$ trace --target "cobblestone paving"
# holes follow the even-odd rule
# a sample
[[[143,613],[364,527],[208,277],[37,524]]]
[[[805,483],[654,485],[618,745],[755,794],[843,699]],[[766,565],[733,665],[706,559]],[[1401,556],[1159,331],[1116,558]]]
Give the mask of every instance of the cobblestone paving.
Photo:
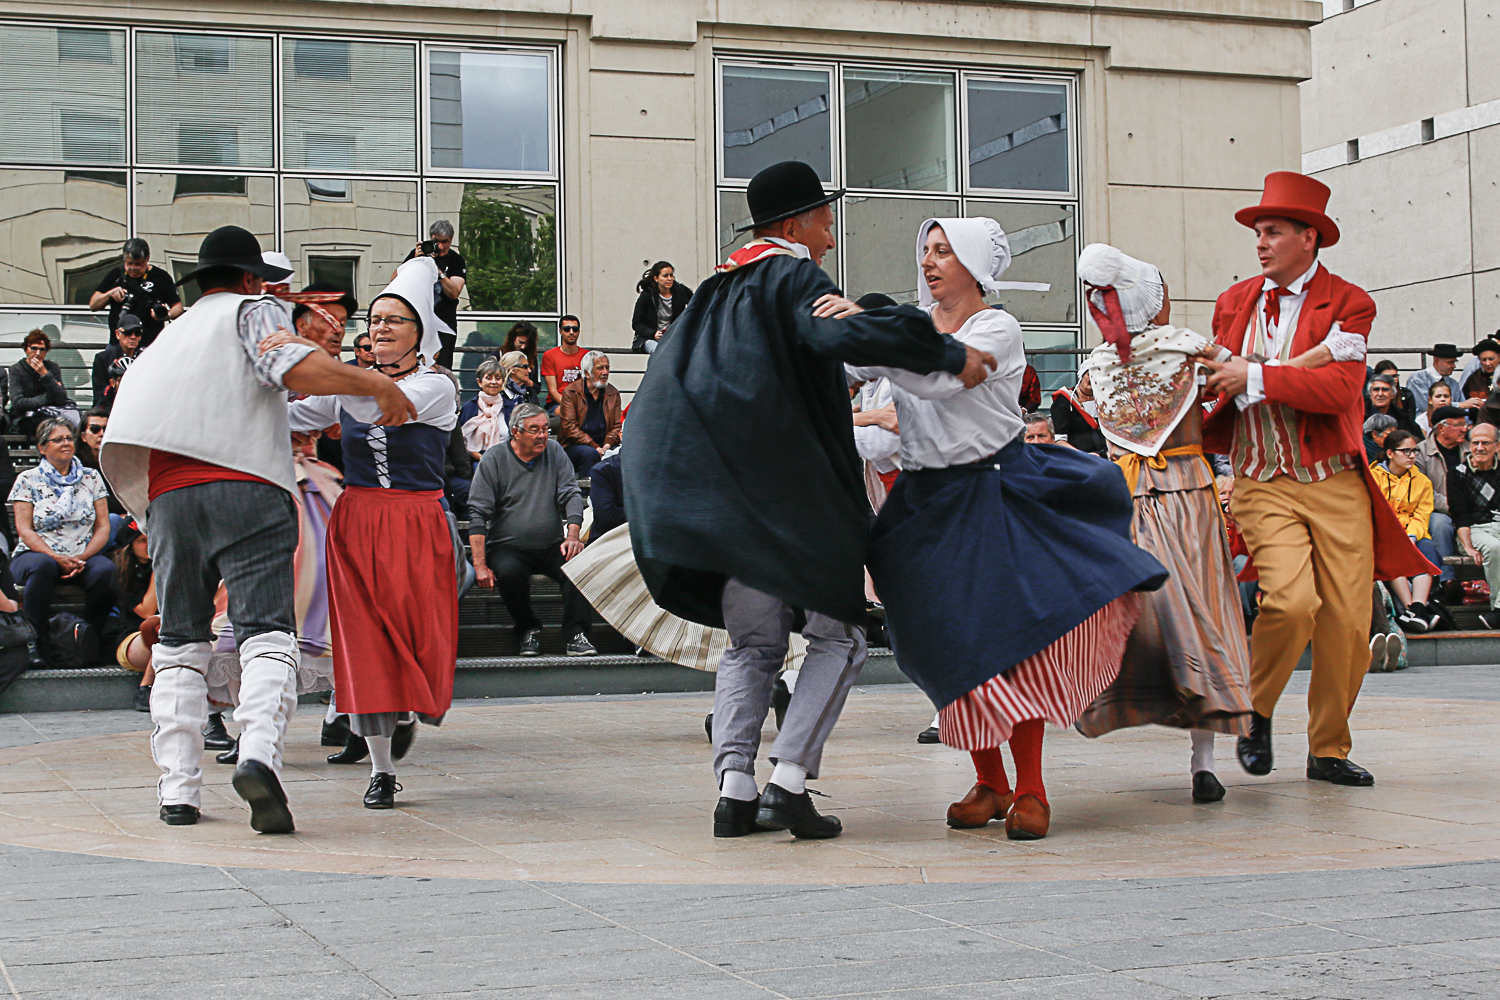
[[[969,884],[859,886],[679,886],[381,877],[156,863],[0,845],[0,996],[79,1000],[315,998],[651,998],[878,997],[903,1000],[982,998],[1141,1000],[1188,997],[1276,1000],[1421,1000],[1500,995],[1500,862],[1284,874]],[[1500,701],[1500,670],[1449,667],[1371,678],[1366,694]],[[0,717],[0,747],[139,729],[143,719],[132,713],[78,713],[65,716]]]

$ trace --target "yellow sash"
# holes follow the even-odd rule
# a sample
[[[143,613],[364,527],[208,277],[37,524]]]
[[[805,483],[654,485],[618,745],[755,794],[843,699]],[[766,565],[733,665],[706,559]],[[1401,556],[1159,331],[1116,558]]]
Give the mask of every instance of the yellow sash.
[[[1166,469],[1166,458],[1193,455],[1199,456],[1209,468],[1210,480],[1214,481],[1212,466],[1208,462],[1200,444],[1191,444],[1160,451],[1156,456],[1148,457],[1127,451],[1114,461],[1121,468],[1133,497],[1138,481],[1142,464],[1160,470]]]

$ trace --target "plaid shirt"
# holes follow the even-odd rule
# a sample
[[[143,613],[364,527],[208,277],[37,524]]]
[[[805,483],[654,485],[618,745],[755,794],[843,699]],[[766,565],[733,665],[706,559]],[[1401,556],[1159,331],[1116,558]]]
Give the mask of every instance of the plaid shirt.
[[[1500,467],[1478,470],[1472,468],[1468,460],[1457,466],[1448,478],[1447,489],[1450,515],[1456,528],[1472,527],[1477,524],[1487,524],[1500,521]]]

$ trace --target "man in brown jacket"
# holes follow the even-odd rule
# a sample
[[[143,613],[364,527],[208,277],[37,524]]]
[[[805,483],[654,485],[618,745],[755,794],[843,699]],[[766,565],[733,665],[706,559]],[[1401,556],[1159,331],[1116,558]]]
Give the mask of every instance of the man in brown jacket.
[[[589,351],[580,362],[582,375],[564,390],[559,408],[561,441],[579,476],[586,475],[608,449],[619,447],[622,431],[622,404],[620,394],[609,382],[610,362],[603,352]]]

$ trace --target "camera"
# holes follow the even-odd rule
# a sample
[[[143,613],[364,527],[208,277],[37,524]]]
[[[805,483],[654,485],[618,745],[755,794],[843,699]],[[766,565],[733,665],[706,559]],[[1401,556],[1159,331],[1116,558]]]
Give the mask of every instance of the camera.
[[[143,319],[150,319],[159,322],[165,320],[168,310],[165,304],[152,298],[128,284],[123,284],[127,294],[120,300],[119,316],[128,313],[133,313]],[[145,307],[144,313],[136,308],[138,303]]]
[[[422,241],[420,245],[422,254],[428,256],[436,256],[437,252],[436,247],[436,241],[430,239]]]

